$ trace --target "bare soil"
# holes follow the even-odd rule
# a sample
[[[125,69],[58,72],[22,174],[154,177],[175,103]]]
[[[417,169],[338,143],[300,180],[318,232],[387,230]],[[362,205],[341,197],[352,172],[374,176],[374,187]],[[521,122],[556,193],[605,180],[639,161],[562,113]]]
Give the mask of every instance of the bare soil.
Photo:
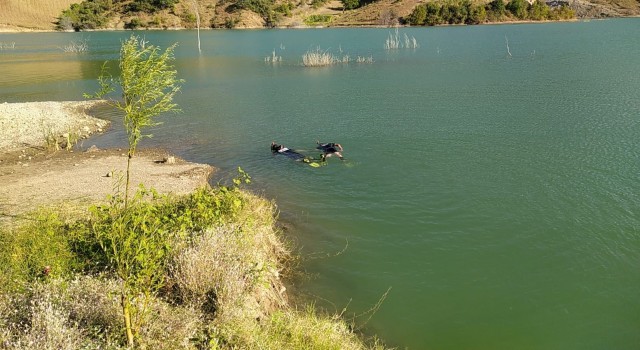
[[[59,119],[75,126],[86,124],[87,116],[82,109],[67,109],[60,107],[73,102],[21,103],[19,108],[15,108],[17,104],[4,104],[5,110],[0,109],[2,129],[19,131],[20,135],[11,138],[11,143],[7,139],[6,132],[0,135],[0,182],[0,221],[23,214],[40,206],[85,204],[103,201],[119,187],[124,190],[124,174],[127,163],[126,150],[102,150],[92,147],[85,152],[60,150],[53,151],[44,147],[40,129],[37,123],[29,123],[32,115],[47,114],[47,120]],[[142,183],[148,188],[154,188],[161,193],[183,194],[188,193],[201,186],[206,186],[214,168],[206,164],[191,163],[174,157],[161,150],[140,150],[131,162],[132,188]],[[96,128],[96,123],[93,118],[88,122]],[[45,106],[50,109],[44,113],[41,109]],[[6,110],[14,111],[7,115]],[[24,138],[31,141],[23,143]]]

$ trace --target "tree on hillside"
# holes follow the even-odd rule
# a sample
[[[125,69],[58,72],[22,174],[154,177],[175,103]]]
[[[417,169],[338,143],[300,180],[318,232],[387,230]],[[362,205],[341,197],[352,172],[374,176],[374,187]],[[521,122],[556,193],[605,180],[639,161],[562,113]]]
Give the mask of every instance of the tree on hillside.
[[[468,19],[468,24],[479,24],[484,23],[487,19],[487,14],[486,10],[484,6],[473,6],[470,11]]]
[[[177,72],[173,66],[175,44],[161,53],[158,47],[149,44],[144,40],[132,35],[129,39],[122,44],[120,55],[120,76],[114,80],[106,72],[106,62],[103,68],[103,72],[98,79],[101,90],[92,96],[85,93],[85,97],[96,98],[102,98],[115,90],[115,86],[119,87],[122,91],[123,100],[109,100],[109,104],[124,113],[124,122],[129,144],[126,174],[125,195],[125,207],[129,197],[130,179],[130,165],[138,144],[143,137],[149,137],[153,135],[143,133],[143,129],[160,124],[152,120],[157,116],[168,111],[178,111],[177,106],[173,101],[173,97],[180,89],[181,80],[177,78]]]
[[[424,4],[419,4],[412,12],[408,17],[407,20],[411,25],[423,25],[425,24],[426,16],[427,16],[426,7]]]
[[[550,10],[549,6],[545,3],[539,0],[536,0],[530,7],[528,12],[528,17],[533,20],[545,20],[550,18]]]
[[[487,7],[489,20],[495,21],[499,21],[503,19],[505,17],[506,11],[506,6],[503,0],[494,0],[487,4]]]
[[[359,0],[341,0],[343,7],[344,10],[349,10],[357,8],[361,5],[360,4]]]
[[[426,15],[425,24],[431,26],[443,24],[445,23],[442,17],[441,12],[441,6],[434,2],[430,2],[426,4]]]
[[[72,4],[69,9],[63,11],[57,22],[57,28],[64,30],[73,30],[77,31],[89,29],[96,29],[103,28],[107,23],[109,19],[108,13],[112,9],[112,5],[106,0],[99,0],[95,1],[84,1],[80,3]]]
[[[178,0],[134,0],[127,6],[127,11],[132,12],[140,12],[153,13],[161,10],[168,9],[172,9],[174,5],[180,1]]]
[[[526,19],[527,17],[528,12],[529,4],[526,0],[510,0],[510,2],[506,5],[506,9],[519,19]]]

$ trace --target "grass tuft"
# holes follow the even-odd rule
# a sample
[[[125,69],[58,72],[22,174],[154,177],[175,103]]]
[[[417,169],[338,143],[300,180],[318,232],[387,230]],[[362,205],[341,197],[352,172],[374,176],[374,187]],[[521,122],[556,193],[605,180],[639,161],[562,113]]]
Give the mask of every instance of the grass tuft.
[[[15,49],[15,42],[0,42],[0,51],[4,50]]]
[[[68,44],[61,48],[63,52],[70,53],[81,53],[88,52],[89,48],[87,40],[82,40],[78,41],[72,41]]]
[[[419,47],[416,39],[412,35],[411,39],[405,32],[404,35],[404,45],[400,39],[398,30],[396,27],[394,35],[390,31],[383,47],[387,50],[395,50],[404,48],[405,49],[415,49]]]
[[[318,67],[332,65],[342,63],[349,63],[351,60],[349,55],[337,56],[327,51],[323,51],[319,47],[314,50],[310,50],[305,53],[302,58],[303,60],[303,65],[306,67]]]
[[[265,62],[270,63],[277,63],[282,61],[282,56],[280,56],[276,55],[276,53],[275,48],[272,52],[271,56],[269,56],[265,57]]]

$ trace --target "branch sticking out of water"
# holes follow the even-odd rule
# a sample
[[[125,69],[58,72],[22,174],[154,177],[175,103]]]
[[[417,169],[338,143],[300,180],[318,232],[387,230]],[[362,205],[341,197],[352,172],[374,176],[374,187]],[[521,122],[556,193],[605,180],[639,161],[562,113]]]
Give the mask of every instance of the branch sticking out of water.
[[[86,39],[84,40],[76,41],[72,41],[67,45],[61,48],[64,52],[69,53],[78,53],[87,52],[89,49],[88,44]]]
[[[401,43],[397,27],[395,30],[395,34],[389,33],[389,35],[385,42],[384,46],[386,50],[399,49],[415,49],[419,47],[416,39],[412,35],[411,39],[405,32],[404,35],[404,45]]]
[[[272,52],[271,56],[269,56],[265,57],[265,62],[270,63],[274,63],[281,62],[282,60],[282,56],[280,56],[276,55],[276,51],[275,48]]]
[[[335,64],[341,62],[345,63],[343,59],[340,59],[335,56],[327,51],[322,51],[319,47],[314,50],[307,51],[303,56],[303,65],[307,67],[320,66],[325,66]],[[348,55],[347,57],[347,63],[348,61]]]
[[[0,50],[15,49],[15,42],[0,42]]]

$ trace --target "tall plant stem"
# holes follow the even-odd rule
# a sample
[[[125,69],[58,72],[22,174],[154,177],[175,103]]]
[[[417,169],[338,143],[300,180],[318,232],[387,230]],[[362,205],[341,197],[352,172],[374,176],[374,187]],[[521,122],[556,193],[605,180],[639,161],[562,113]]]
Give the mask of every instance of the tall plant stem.
[[[124,209],[125,208],[126,209],[128,204],[130,179],[130,167],[132,156],[131,152],[128,155],[126,173],[125,193]]]
[[[127,338],[127,342],[129,347],[133,349],[134,345],[134,338],[132,329],[131,316],[131,311],[129,301],[123,293],[121,296],[121,301],[123,310],[123,314],[126,332]]]

